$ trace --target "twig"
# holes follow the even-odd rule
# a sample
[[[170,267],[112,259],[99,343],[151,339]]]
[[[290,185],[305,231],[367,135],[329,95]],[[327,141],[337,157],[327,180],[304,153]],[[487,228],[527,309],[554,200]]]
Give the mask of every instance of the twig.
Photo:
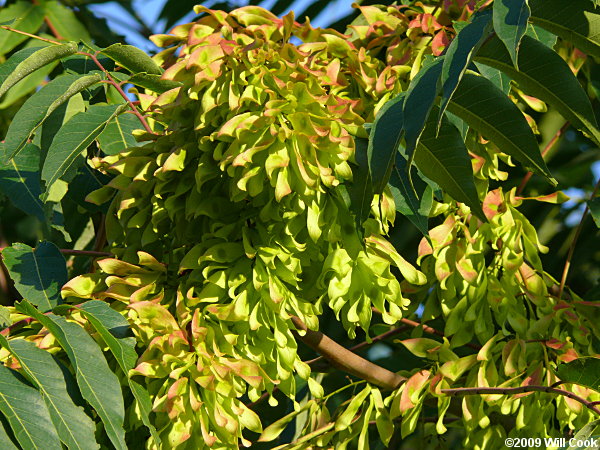
[[[564,133],[570,125],[570,121],[566,121],[563,125],[555,134],[547,144],[541,153],[542,157],[545,157],[548,152],[549,152],[559,139]],[[516,195],[520,195],[529,181],[532,176],[533,172],[527,172],[516,191]]]
[[[5,25],[0,25],[0,28],[4,29],[8,31],[27,36],[31,38],[35,39],[56,45],[62,45],[62,43],[60,42],[45,38],[43,38],[39,36],[18,30]]]
[[[568,252],[563,271],[559,288],[558,296],[558,300],[561,300],[567,278],[570,268],[571,262],[577,242],[583,227],[583,224],[589,212],[589,207],[587,203],[583,213],[576,230]],[[596,196],[600,187],[600,178],[595,186],[593,191],[590,197],[590,200],[594,199]]]
[[[596,414],[600,416],[600,410],[595,406],[595,402],[591,402],[569,391],[551,386],[529,385],[510,388],[492,387],[469,387],[445,389],[441,389],[441,392],[450,396],[476,395],[489,394],[511,395],[516,394],[534,392],[554,393],[574,400],[585,406]]]
[[[60,40],[64,40],[65,39],[56,28],[49,18],[45,14],[44,19],[44,21],[53,35],[58,39]],[[33,5],[39,5],[39,1],[37,0],[32,0]]]
[[[321,332],[310,330],[298,317],[292,316],[291,320],[294,325],[299,331],[304,331],[303,335],[297,332],[293,332],[297,338],[329,360],[333,366],[350,374],[383,388],[392,390],[398,388],[407,378],[390,371],[367,360],[357,355],[339,344]]]
[[[91,53],[85,52],[78,52],[78,54],[85,56],[90,57],[92,60],[101,71],[103,71],[106,76],[108,81],[119,93],[126,101],[128,105],[139,120],[146,131],[151,134],[156,134],[150,127],[147,122],[145,117],[141,114],[123,90],[120,84],[116,82],[109,72],[101,63],[98,59],[96,55]]]

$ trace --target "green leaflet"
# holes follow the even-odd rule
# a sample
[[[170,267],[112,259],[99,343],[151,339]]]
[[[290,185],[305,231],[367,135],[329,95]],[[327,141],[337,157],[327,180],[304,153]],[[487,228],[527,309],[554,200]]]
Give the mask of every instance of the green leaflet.
[[[371,202],[373,198],[373,188],[369,171],[367,155],[368,142],[364,139],[357,138],[355,141],[356,148],[355,152],[356,166],[353,166],[353,182],[347,184],[347,188],[349,195],[350,204],[349,208],[355,217],[356,227],[358,231],[362,230],[362,226],[365,220],[369,217],[371,206]]]
[[[373,189],[374,193],[381,193],[386,185],[388,181],[398,148],[401,136],[403,123],[403,110],[405,95],[402,93],[387,103],[381,108],[376,117],[370,132],[369,144],[367,150],[368,162],[373,184]]]
[[[33,144],[27,144],[19,154],[14,158],[6,163],[0,163],[0,191],[7,196],[11,203],[23,211],[36,217],[42,222],[46,219],[44,214],[43,205],[39,198],[41,191],[41,187],[39,170],[40,160],[40,148]],[[0,144],[0,154],[5,154],[4,144]]]
[[[485,218],[473,179],[473,174],[469,156],[460,132],[443,116],[442,125],[436,137],[435,124],[432,119],[428,121],[414,156],[416,165],[425,176],[432,180],[456,200],[466,204],[476,216],[485,222]]]
[[[4,158],[9,159],[15,157],[36,131],[49,116],[54,111],[73,96],[100,81],[102,77],[98,74],[83,76],[76,74],[67,74],[53,80],[29,98],[19,110],[12,121],[5,138],[5,147]]]
[[[33,343],[20,339],[15,339],[8,341],[5,337],[0,335],[0,344],[17,358],[30,381],[38,388],[42,395],[60,439],[70,448],[77,449],[95,449],[99,447],[95,442],[95,426],[92,420],[85,414],[83,409],[74,403],[67,390],[67,385],[60,367],[50,353],[39,348]]]
[[[454,96],[448,107],[449,111],[460,117],[471,127],[475,129],[496,144],[501,151],[513,157],[522,163],[527,169],[545,176],[554,186],[557,182],[551,175],[542,157],[535,137],[522,113],[512,101],[487,79],[473,73],[466,73]]]
[[[498,0],[493,3],[493,23],[496,34],[504,44],[509,53],[514,66],[518,68],[518,53],[521,40],[527,30],[528,20],[531,13],[527,0]]]
[[[132,114],[123,114],[114,117],[106,126],[102,132],[98,137],[98,143],[101,150],[107,155],[114,155],[123,151],[130,147],[134,147],[139,145],[133,135],[133,131],[142,128],[138,118]]]
[[[565,119],[569,120],[574,126],[590,134],[596,142],[600,144],[600,137],[593,109],[588,97],[566,62],[555,52],[543,44],[528,36],[524,36],[522,41],[519,56],[520,63],[519,70],[515,69],[506,50],[498,38],[492,38],[483,46],[475,57],[476,61],[501,70],[515,80],[527,94],[539,98],[555,107]]]
[[[163,71],[145,52],[133,46],[116,43],[102,50],[102,54],[106,55],[120,65],[134,74],[141,73],[161,75]]]
[[[587,387],[600,393],[600,359],[593,357],[584,357],[572,361],[566,364],[559,365],[556,371],[559,378],[566,383],[572,383]]]
[[[2,252],[3,261],[18,291],[23,297],[36,306],[43,312],[48,311],[60,303],[60,288],[67,282],[68,277],[65,259],[55,245],[46,241],[41,243],[34,249],[25,244],[17,243],[10,247],[5,248]]]
[[[565,450],[580,450],[584,447],[578,445],[578,442],[586,442],[591,445],[586,446],[585,450],[589,450],[596,446],[597,441],[599,433],[598,433],[600,425],[600,420],[594,420],[586,425],[577,432],[573,438],[573,443]]]
[[[43,9],[36,5],[32,5],[29,1],[20,0],[15,3],[3,7],[0,11],[0,22],[4,22],[11,19],[15,19],[8,25],[12,28],[29,33],[36,33],[42,24],[44,19]],[[0,54],[5,54],[11,51],[18,45],[27,39],[27,36],[6,30],[0,28]]]
[[[600,197],[597,197],[593,199],[588,201],[587,204],[591,215],[597,227],[600,228]]]
[[[1,420],[0,422],[0,448],[7,450],[18,450],[14,443],[9,436]]]
[[[596,11],[593,4],[587,0],[571,0],[567,2],[562,0],[529,0],[529,5],[531,9],[531,22],[547,30],[572,43],[583,52],[596,57],[600,57],[600,16]]]
[[[476,58],[474,59],[476,60],[475,64],[479,73],[489,80],[497,87],[506,95],[508,95],[511,89],[510,82],[510,78],[503,72],[497,69],[484,64],[478,63]]]
[[[38,449],[61,450],[62,446],[52,422],[47,408],[39,392],[34,388],[27,384],[23,377],[18,373],[0,364],[0,411],[6,418],[19,444],[25,449]]]
[[[93,300],[84,303],[79,309],[84,316],[102,337],[125,374],[135,367],[138,357],[135,350],[136,340],[131,334],[128,322],[121,314],[114,310],[105,302]],[[149,429],[157,445],[160,445],[160,439],[155,428],[150,422],[149,415],[153,409],[149,393],[140,383],[128,377],[128,382],[132,392],[138,403],[143,422]]]
[[[62,58],[73,54],[77,52],[77,45],[74,41],[69,43],[41,48],[35,48],[33,52],[29,53],[18,52],[11,56],[5,64],[9,64],[13,67],[11,71],[7,73],[6,77],[1,79],[0,90],[0,97],[6,93],[9,89],[26,76],[45,65]]]
[[[473,56],[491,31],[492,13],[488,10],[476,14],[471,22],[460,31],[450,45],[445,56],[439,82],[442,88],[441,103],[439,111],[437,127],[441,127],[442,117],[447,107],[470,63]]]
[[[406,153],[409,163],[411,167],[414,156],[414,152],[438,93],[438,84],[444,61],[444,55],[432,62],[426,63],[416,76],[412,81],[406,94],[403,110],[404,114],[402,124],[405,135]]]
[[[161,75],[155,74],[142,73],[138,73],[131,77],[128,81],[133,84],[144,88],[149,90],[160,94],[165,92],[171,89],[176,88],[182,85],[182,83],[175,81],[171,80],[161,79]]]
[[[122,394],[118,378],[110,369],[100,348],[82,327],[74,323],[68,322],[63,318],[50,314],[44,315],[26,301],[16,304],[17,310],[34,318],[47,328],[55,337],[67,355],[75,371],[77,382],[82,395],[96,411],[104,424],[106,432],[114,446],[118,449],[126,450],[125,433],[123,428],[124,416],[124,406]]]
[[[355,416],[358,410],[362,405],[371,391],[371,386],[367,385],[360,393],[356,394],[349,404],[345,411],[338,417],[335,423],[335,430],[338,431],[343,430],[348,428]]]
[[[269,442],[275,440],[283,431],[292,420],[301,413],[307,410],[313,403],[314,405],[314,400],[310,400],[301,407],[288,414],[274,422],[264,429],[257,442]]]
[[[123,105],[93,105],[85,112],[78,113],[58,131],[48,151],[42,171],[42,179],[46,181],[46,192],[43,197],[43,201],[48,197],[48,193],[53,183],[66,173],[68,169],[72,167],[76,159],[93,141],[103,130],[108,122],[124,110],[128,106]]]
[[[404,156],[397,152],[395,165],[392,171],[388,186],[389,186],[395,202],[396,210],[409,219],[419,230],[424,236],[428,235],[428,216],[433,203],[433,190],[418,176],[412,178],[415,190],[412,189],[408,175],[407,162]]]
[[[56,0],[43,2],[43,8],[46,16],[51,22],[61,36],[69,40],[76,41],[91,42],[92,39],[86,27],[78,20],[73,11]]]

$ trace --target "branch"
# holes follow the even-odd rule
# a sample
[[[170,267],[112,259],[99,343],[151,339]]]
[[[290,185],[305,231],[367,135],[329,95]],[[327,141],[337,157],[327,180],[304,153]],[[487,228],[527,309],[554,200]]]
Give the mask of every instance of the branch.
[[[555,134],[547,144],[541,154],[544,158],[546,155],[552,148],[554,146],[570,125],[570,121],[566,121],[563,125]],[[531,177],[533,173],[529,171],[524,177],[516,191],[517,196],[521,194]]]
[[[295,327],[300,331],[304,331],[303,335],[297,332],[293,332],[296,337],[317,352],[330,361],[333,366],[350,374],[383,388],[393,390],[399,387],[406,379],[406,378],[377,365],[359,356],[340,345],[327,336],[320,332],[311,330],[297,317],[292,316],[291,320]]]
[[[56,45],[61,45],[61,42],[56,41],[49,39],[43,38],[39,36],[18,30],[5,25],[0,25],[0,28],[4,29],[8,31],[27,36],[31,38],[35,39],[49,43]]]
[[[56,38],[60,40],[64,40],[65,39],[56,28],[49,18],[45,14],[44,19],[44,21],[48,27],[50,31]],[[32,0],[33,5],[39,5],[39,1],[37,0]]]
[[[558,300],[561,300],[564,289],[566,282],[575,248],[582,229],[583,228],[583,224],[589,212],[589,207],[586,203],[586,206],[576,230],[568,252],[563,271],[559,288],[558,296]],[[600,178],[595,186],[593,191],[590,197],[590,201],[595,198],[600,188]]]
[[[96,251],[77,250],[67,249],[60,249],[61,254],[76,256],[88,256],[105,257],[109,257],[113,256],[111,253]]]
[[[441,392],[450,396],[478,395],[487,394],[493,394],[510,395],[523,393],[536,392],[554,393],[574,400],[585,406],[596,414],[600,416],[600,410],[595,405],[596,402],[591,402],[569,391],[552,386],[528,385],[530,386],[523,386],[510,388],[490,387],[471,387],[444,389],[441,389]]]

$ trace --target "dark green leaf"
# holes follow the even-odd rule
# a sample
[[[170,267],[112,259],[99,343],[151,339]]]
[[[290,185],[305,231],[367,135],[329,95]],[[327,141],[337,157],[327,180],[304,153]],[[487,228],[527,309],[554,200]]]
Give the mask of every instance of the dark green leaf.
[[[531,9],[531,22],[543,28],[572,43],[583,52],[596,57],[600,57],[600,16],[596,11],[593,4],[586,0],[529,0],[529,5]]]
[[[476,62],[475,64],[478,70],[483,76],[489,80],[505,94],[508,95],[511,88],[510,83],[510,78],[506,74],[499,70],[495,68]]]
[[[600,197],[597,197],[587,202],[588,207],[591,215],[597,227],[600,228]]]
[[[582,358],[576,359],[568,363],[559,365],[557,369],[557,375],[563,382],[577,384],[594,390],[600,393],[600,359],[593,357],[586,357]]]
[[[39,198],[41,191],[40,175],[39,171],[40,161],[40,148],[33,144],[27,144],[21,152],[13,159],[5,163],[0,162],[0,191],[6,195],[13,205],[25,212],[36,217],[43,222],[45,219],[43,205]],[[4,144],[0,144],[0,154],[5,154]]]
[[[462,29],[451,43],[445,56],[440,77],[440,84],[442,88],[442,96],[440,110],[438,120],[438,127],[441,125],[442,117],[450,101],[471,61],[472,57],[477,51],[490,32],[492,27],[492,13],[488,9],[475,15],[470,23]]]
[[[29,33],[36,33],[42,24],[44,19],[43,10],[38,6],[32,5],[31,2],[22,0],[6,6],[0,10],[0,21],[4,22],[13,19],[9,26],[14,29]],[[0,54],[5,54],[11,51],[18,45],[27,39],[27,36],[6,30],[0,28]]]
[[[27,384],[21,375],[12,370],[0,364],[0,411],[7,419],[18,442],[25,449],[61,450],[62,447],[56,431],[51,421],[48,410],[39,392],[34,388]]]
[[[568,440],[569,446],[566,450],[592,450],[598,447],[597,443],[598,441],[600,422],[600,420],[596,420],[587,424],[577,432],[573,438]],[[586,443],[585,448],[578,443]]]
[[[55,245],[46,241],[41,243],[34,249],[25,244],[18,243],[6,248],[2,252],[3,261],[19,293],[26,299],[37,306],[42,311],[48,311],[60,303],[60,289],[67,282],[68,278],[65,259]]]
[[[566,62],[555,52],[533,38],[525,36],[521,43],[521,49],[519,53],[519,70],[515,69],[505,48],[498,38],[492,38],[481,48],[475,58],[479,62],[501,70],[515,80],[526,94],[536,97],[554,106],[563,117],[568,120],[576,127],[588,133],[600,146],[600,133],[597,128],[596,120],[592,106],[586,93]]]
[[[415,165],[427,177],[435,182],[454,199],[469,206],[474,214],[482,220],[486,221],[474,183],[471,163],[464,143],[460,133],[449,121],[446,117],[442,116],[442,124],[436,138],[436,123],[432,119],[428,121],[418,146],[414,154]]]
[[[39,69],[28,75],[13,86],[5,95],[0,103],[0,110],[8,107],[13,104],[26,95],[36,91],[40,85],[43,85],[48,76],[55,68],[58,63],[54,62],[46,65]]]
[[[18,449],[15,444],[10,437],[7,432],[4,424],[5,420],[0,420],[0,447],[4,450],[18,450]]]
[[[395,166],[390,177],[389,186],[394,199],[396,210],[409,219],[419,230],[424,235],[428,235],[428,216],[433,203],[433,190],[423,182],[419,176],[412,176],[411,178],[414,184],[414,192],[408,177],[408,166],[407,161],[403,155],[397,152],[396,157]],[[415,168],[410,169],[416,172]],[[420,196],[415,195],[415,191]]]
[[[160,75],[163,71],[144,51],[130,45],[125,45],[118,43],[112,45],[107,48],[102,50],[102,53],[112,59],[119,65],[125,68],[134,74],[141,73],[152,74],[156,74]]]
[[[458,116],[473,128],[497,145],[500,150],[518,160],[529,170],[544,175],[554,186],[556,182],[552,177],[543,160],[535,137],[524,116],[517,106],[490,81],[481,76],[471,73],[466,73],[448,107],[449,111]]]
[[[95,444],[95,424],[84,412],[83,408],[77,406],[68,393],[66,383],[61,368],[49,352],[38,348],[35,344],[22,339],[8,341],[5,337],[0,335],[0,342],[3,347],[11,352],[18,360],[27,377],[38,389],[42,395],[60,439],[68,448],[85,449],[97,449],[99,445]]]
[[[77,50],[77,44],[73,42],[68,42],[70,43],[39,48],[34,48],[33,52],[28,54],[20,52],[13,54],[5,64],[10,64],[13,68],[11,72],[6,74],[3,70],[4,77],[0,80],[0,97],[6,93],[9,89],[22,79],[31,73],[49,63],[74,54]],[[11,63],[14,60],[18,64]]]
[[[91,41],[91,37],[86,28],[77,18],[72,10],[63,5],[59,2],[54,0],[43,2],[43,6],[46,16],[60,35],[66,40],[90,42]]]
[[[161,79],[161,76],[156,74],[138,73],[129,78],[128,82],[141,87],[160,94],[165,92],[171,89],[178,87],[182,85],[182,83],[175,81],[171,80]]]
[[[29,98],[19,110],[12,121],[5,138],[5,147],[4,159],[14,158],[31,138],[33,134],[42,124],[46,118],[62,104],[69,100],[73,96],[101,80],[101,76],[98,74],[83,76],[76,74],[65,74],[53,80]]]
[[[402,93],[386,103],[379,111],[371,129],[367,154],[368,160],[373,186],[374,193],[381,193],[387,184],[399,145],[403,127],[403,111],[405,95]]]
[[[103,131],[98,137],[98,142],[101,150],[108,155],[113,155],[122,152],[128,148],[137,146],[139,145],[131,132],[142,127],[138,118],[132,114],[122,114],[113,118],[107,125]]]
[[[438,93],[438,81],[440,77],[444,60],[443,56],[431,62],[425,64],[412,81],[407,91],[403,110],[404,114],[403,123],[404,134],[406,145],[406,153],[409,159],[409,165],[412,164],[413,154]]]
[[[78,113],[61,128],[56,135],[48,151],[42,171],[42,179],[46,181],[46,192],[43,199],[47,198],[49,190],[53,183],[66,173],[68,169],[72,166],[76,159],[97,137],[104,129],[107,123],[125,109],[125,105],[93,105],[86,112]]]
[[[348,189],[350,201],[350,211],[354,214],[356,225],[358,230],[362,230],[362,225],[369,216],[371,207],[371,203],[373,199],[373,188],[368,166],[368,157],[367,155],[368,141],[357,138],[355,141],[356,148],[355,152],[356,166],[353,166],[353,179],[352,183],[348,183]]]
[[[496,34],[504,44],[509,53],[514,66],[518,68],[518,61],[517,57],[519,49],[520,42],[527,30],[529,16],[531,12],[527,0],[496,0],[493,4],[493,20],[494,30]]]
[[[61,63],[67,73],[73,73],[86,74],[91,73],[100,72],[99,68],[90,57],[83,55],[74,55],[70,57],[63,59]],[[115,63],[111,59],[99,57],[98,60],[105,69],[110,71],[114,70]]]
[[[67,355],[75,371],[77,382],[83,397],[97,412],[113,445],[119,450],[127,448],[124,438],[125,434],[123,429],[124,415],[124,403],[118,378],[110,369],[100,348],[96,343],[80,325],[67,321],[63,318],[50,314],[45,315],[41,313],[25,300],[16,305],[17,310],[34,318],[47,328],[54,336]]]
[[[92,325],[101,336],[125,374],[135,367],[138,357],[135,349],[136,341],[132,334],[127,320],[119,313],[111,308],[107,303],[95,300],[86,302],[79,309],[83,315]],[[160,439],[155,428],[150,422],[149,415],[152,409],[152,403],[148,392],[140,383],[128,377],[128,382],[132,392],[138,403],[143,422],[149,429],[156,443],[160,445]]]

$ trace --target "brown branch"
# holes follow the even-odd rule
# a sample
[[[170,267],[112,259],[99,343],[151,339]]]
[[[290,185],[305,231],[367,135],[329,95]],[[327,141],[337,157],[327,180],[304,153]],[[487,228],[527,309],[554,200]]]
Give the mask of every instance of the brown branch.
[[[60,40],[64,40],[65,39],[58,31],[54,25],[46,15],[44,17],[44,21],[53,35],[58,39]],[[39,1],[37,0],[32,0],[33,5],[39,5]]]
[[[529,385],[510,388],[492,387],[469,387],[445,389],[441,389],[441,392],[450,396],[478,395],[487,394],[513,395],[522,393],[537,392],[554,393],[569,398],[578,402],[585,406],[596,414],[600,416],[600,410],[593,404],[596,402],[591,402],[569,391],[552,386]]]
[[[574,236],[570,246],[568,252],[563,271],[559,288],[558,296],[558,300],[561,300],[570,268],[571,262],[577,242],[583,227],[583,224],[589,212],[589,207],[586,203],[586,206],[578,225]],[[593,191],[590,197],[590,201],[595,198],[600,188],[600,178],[595,186]]]
[[[293,332],[297,339],[300,340],[327,359],[328,359],[333,366],[350,374],[383,388],[393,390],[399,387],[407,378],[390,371],[365,359],[345,348],[321,332],[308,329],[306,325],[298,317],[292,316],[291,320],[296,329],[305,333]]]
[[[542,157],[545,157],[547,153],[551,150],[570,125],[570,121],[566,121],[563,125],[555,134],[547,144],[541,153]],[[516,191],[516,196],[520,195],[529,181],[532,176],[533,172],[528,172],[524,177]]]
[[[120,84],[116,82],[109,72],[101,63],[98,59],[96,55],[91,53],[85,52],[78,52],[78,54],[85,56],[90,57],[92,60],[101,71],[103,71],[107,78],[109,84],[111,84],[118,92],[126,102],[131,109],[133,113],[139,120],[146,131],[151,134],[156,134],[150,127],[144,116],[142,115],[123,90]]]

